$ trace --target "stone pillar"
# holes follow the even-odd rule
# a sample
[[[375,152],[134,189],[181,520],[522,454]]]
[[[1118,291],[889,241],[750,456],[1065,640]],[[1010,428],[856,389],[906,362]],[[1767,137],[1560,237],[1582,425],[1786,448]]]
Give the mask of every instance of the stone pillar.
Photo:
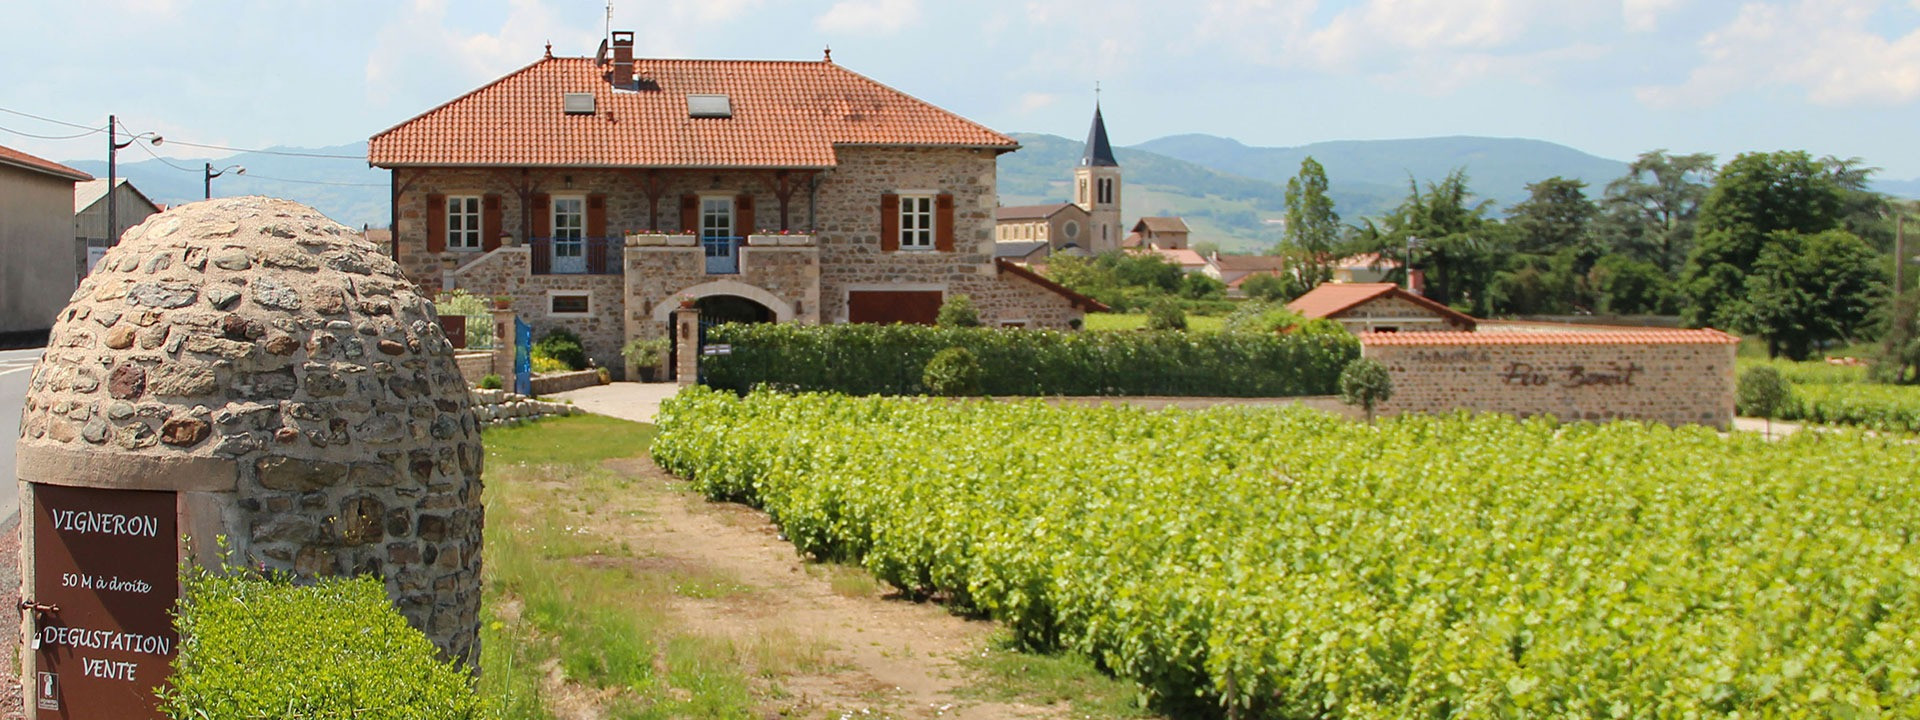
[[[676,353],[674,364],[678,383],[682,386],[696,384],[700,349],[699,334],[699,322],[700,314],[698,308],[679,308],[672,313],[674,331],[676,335]]]
[[[514,325],[517,317],[513,309],[491,309],[494,343],[491,363],[492,373],[499,375],[507,382],[507,389],[511,390],[513,368],[515,356],[514,336]]]

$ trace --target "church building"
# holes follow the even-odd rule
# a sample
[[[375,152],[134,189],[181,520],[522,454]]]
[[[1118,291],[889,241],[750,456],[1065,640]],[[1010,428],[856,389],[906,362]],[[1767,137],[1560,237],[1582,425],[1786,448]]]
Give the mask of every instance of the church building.
[[[1000,207],[996,209],[996,255],[1011,258],[1037,257],[1056,252],[1090,255],[1118,249],[1124,230],[1121,220],[1121,195],[1122,173],[1109,140],[1100,109],[1097,104],[1082,158],[1074,170],[1074,196],[1072,202],[1025,206]]]

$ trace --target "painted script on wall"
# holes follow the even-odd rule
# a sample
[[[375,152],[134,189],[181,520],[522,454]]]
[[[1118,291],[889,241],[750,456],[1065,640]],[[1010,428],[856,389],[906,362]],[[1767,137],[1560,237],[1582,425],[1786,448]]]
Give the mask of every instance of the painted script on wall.
[[[1511,362],[1500,375],[1505,384],[1529,387],[1556,385],[1569,388],[1577,388],[1595,386],[1632,386],[1636,375],[1645,369],[1636,363],[1609,363],[1605,369],[1596,369],[1580,364],[1574,364],[1556,368],[1536,368],[1533,364],[1522,362]]]

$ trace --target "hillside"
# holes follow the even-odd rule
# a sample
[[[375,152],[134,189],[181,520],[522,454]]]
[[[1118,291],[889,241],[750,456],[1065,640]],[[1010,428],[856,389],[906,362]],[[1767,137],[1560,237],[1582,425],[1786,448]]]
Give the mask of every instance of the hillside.
[[[211,161],[216,169],[237,164],[246,168],[246,174],[227,173],[213,180],[213,192],[218,196],[259,194],[285,198],[311,205],[336,221],[355,227],[366,225],[385,227],[389,222],[389,171],[369,168],[364,160],[367,147],[365,141],[353,144],[314,148],[277,147],[268,149],[278,152],[347,156],[359,159],[347,159],[243,153]],[[119,173],[159,204],[173,205],[203,199],[204,160],[157,160],[130,149],[122,151]],[[104,179],[108,171],[104,160],[66,160],[62,163]]]

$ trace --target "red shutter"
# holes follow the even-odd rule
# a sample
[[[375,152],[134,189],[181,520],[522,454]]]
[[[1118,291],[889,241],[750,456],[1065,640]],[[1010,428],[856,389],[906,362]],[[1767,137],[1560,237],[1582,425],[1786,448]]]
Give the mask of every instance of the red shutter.
[[[551,234],[551,200],[549,195],[544,193],[536,193],[531,196],[531,238],[548,238]]]
[[[936,198],[935,239],[936,250],[943,252],[952,252],[955,248],[954,197],[949,193],[940,193]]]
[[[602,194],[589,194],[586,199],[586,260],[588,267],[588,272],[598,274],[607,272],[608,249],[606,207],[606,196]]]
[[[880,244],[883,252],[893,252],[899,249],[900,232],[899,223],[899,195],[891,193],[881,195],[880,212],[881,216],[880,231]]]
[[[490,193],[483,196],[482,236],[481,240],[483,249],[489,251],[496,249],[500,246],[500,236],[502,232],[502,201],[500,195]]]
[[[445,194],[427,194],[426,201],[426,248],[429,253],[437,253],[445,251],[447,211]]]
[[[736,198],[735,205],[736,218],[735,222],[736,230],[736,235],[743,237],[750,235],[756,230],[755,223],[755,209],[754,196],[749,193],[743,193]]]
[[[680,209],[681,231],[687,233],[697,233],[700,227],[699,208],[699,199],[697,195],[690,193],[681,195],[680,202]]]

